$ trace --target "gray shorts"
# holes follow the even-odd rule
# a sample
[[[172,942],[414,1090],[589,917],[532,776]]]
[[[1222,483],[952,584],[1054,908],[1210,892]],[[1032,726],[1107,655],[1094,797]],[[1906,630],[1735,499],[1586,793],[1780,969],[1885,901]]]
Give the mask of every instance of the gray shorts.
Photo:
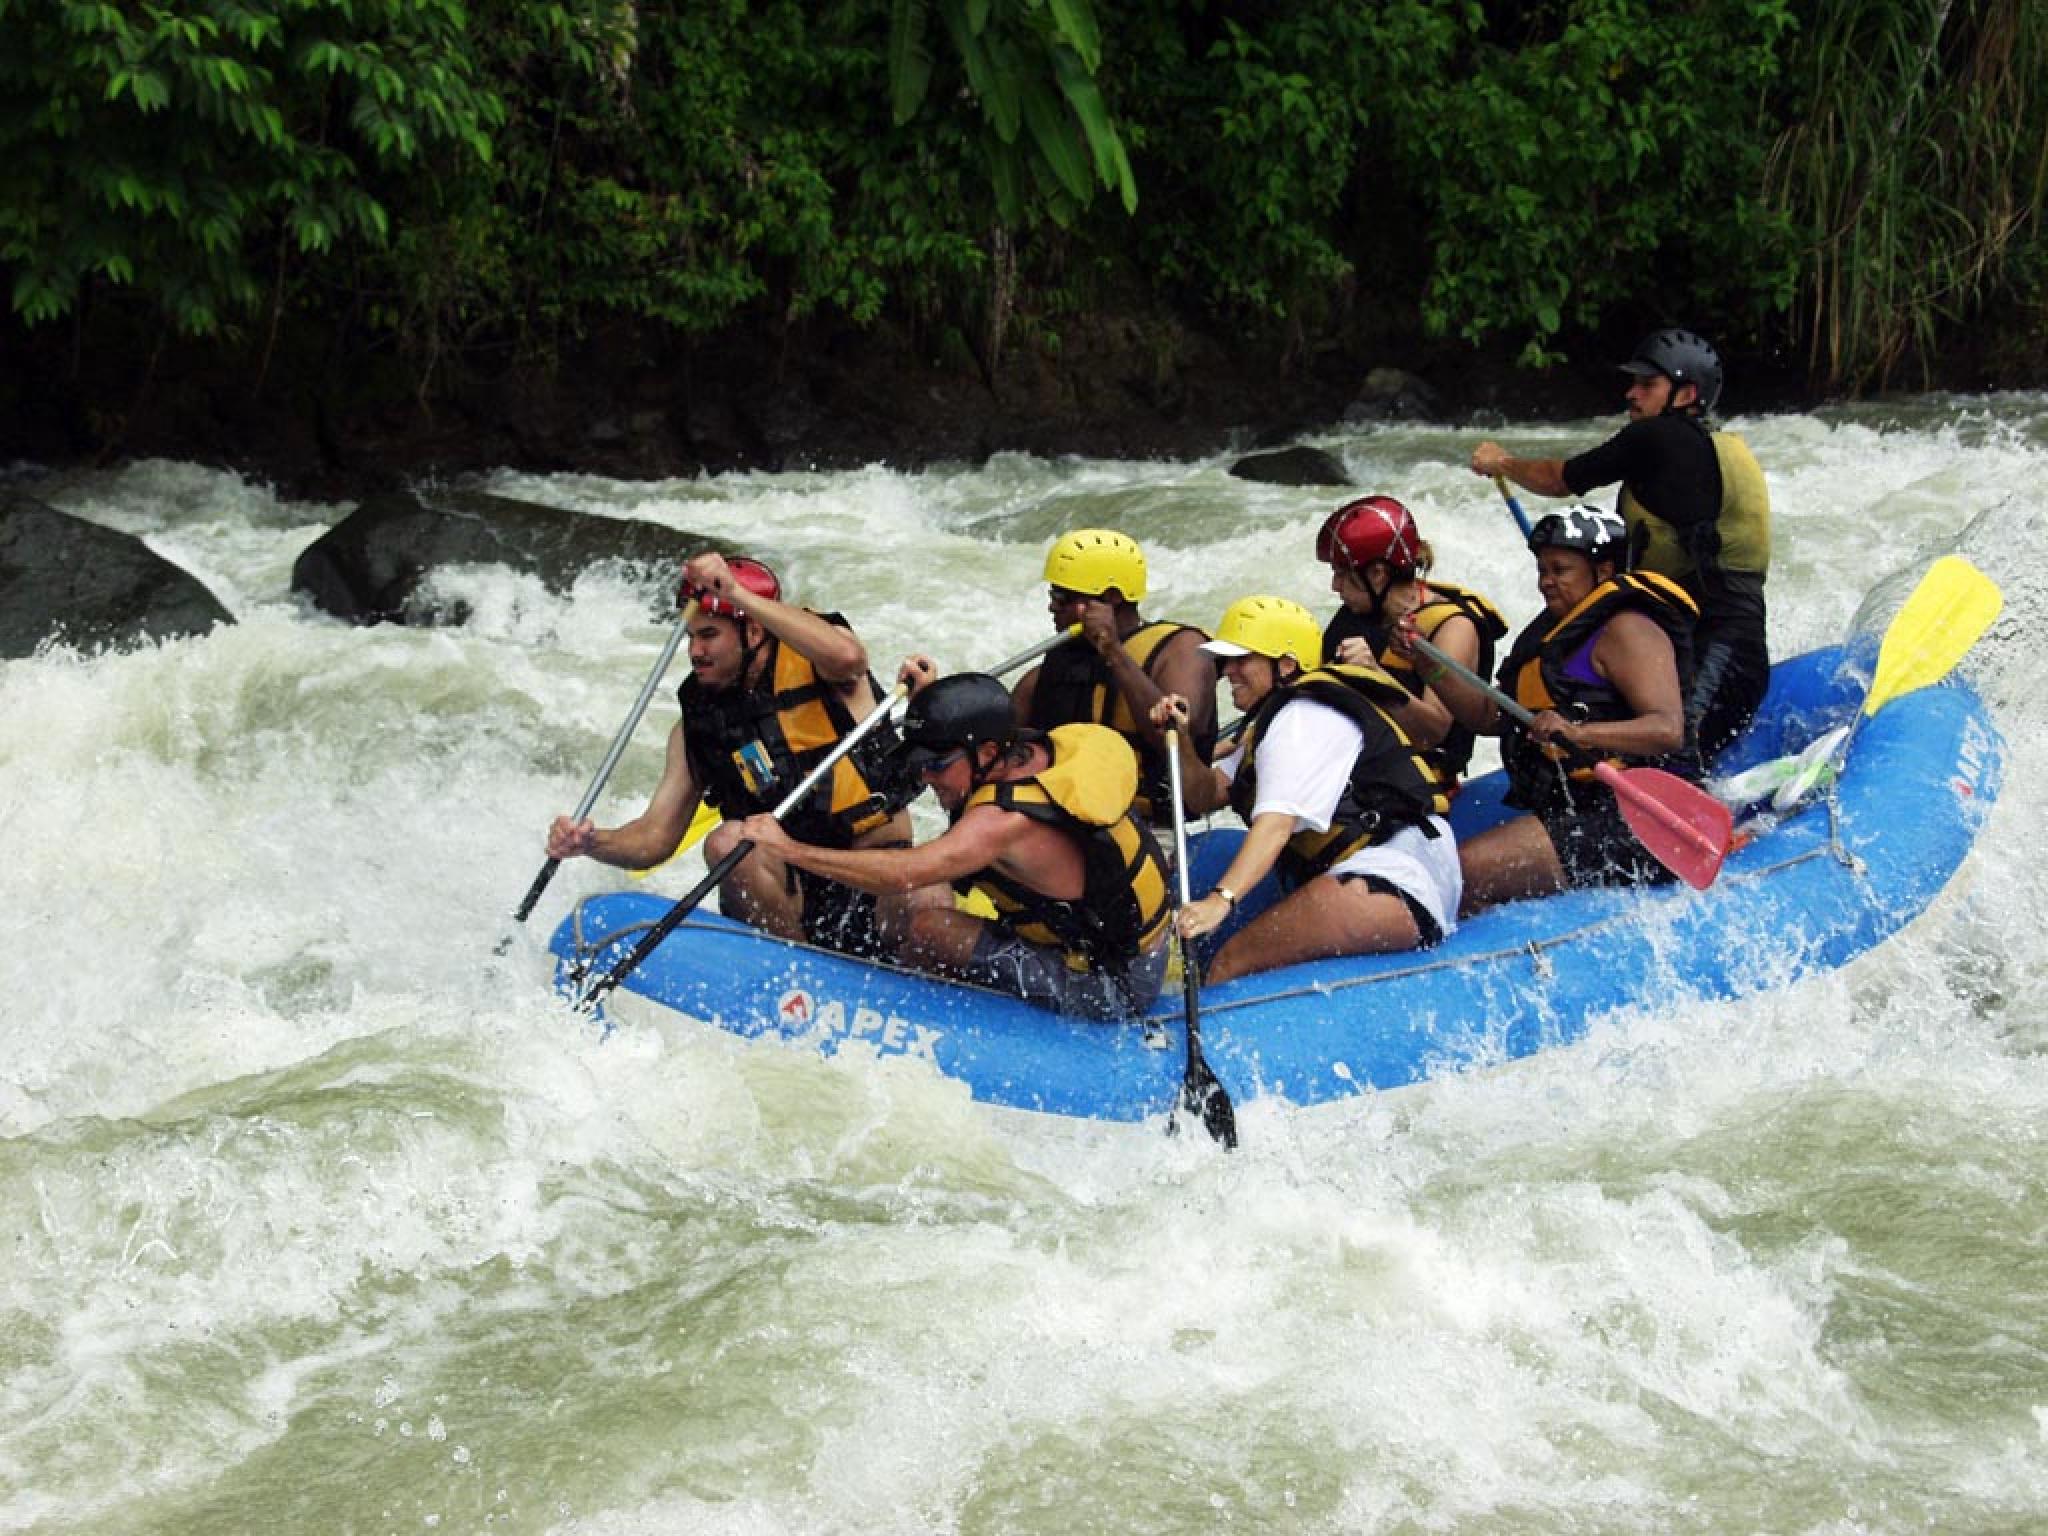
[[[1135,958],[1121,978],[1100,970],[1075,970],[1067,964],[1064,950],[1032,944],[993,924],[985,924],[963,978],[1068,1015],[1107,1021],[1128,1021],[1142,1017],[1158,997],[1166,971],[1168,946],[1162,943]]]

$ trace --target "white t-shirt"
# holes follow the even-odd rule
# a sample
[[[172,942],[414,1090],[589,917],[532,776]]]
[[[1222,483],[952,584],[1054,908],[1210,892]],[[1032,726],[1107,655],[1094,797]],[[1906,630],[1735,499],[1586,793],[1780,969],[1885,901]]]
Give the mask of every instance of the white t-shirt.
[[[1328,830],[1365,740],[1361,729],[1340,711],[1305,696],[1285,703],[1269,721],[1257,743],[1258,785],[1252,815],[1283,814],[1294,818],[1296,831]],[[1446,936],[1454,930],[1462,891],[1462,873],[1450,824],[1435,815],[1430,819],[1438,834],[1434,839],[1416,827],[1404,828],[1386,842],[1357,851],[1330,869],[1332,875],[1372,875],[1390,883],[1425,906]],[[1234,754],[1215,765],[1233,782],[1242,754]]]

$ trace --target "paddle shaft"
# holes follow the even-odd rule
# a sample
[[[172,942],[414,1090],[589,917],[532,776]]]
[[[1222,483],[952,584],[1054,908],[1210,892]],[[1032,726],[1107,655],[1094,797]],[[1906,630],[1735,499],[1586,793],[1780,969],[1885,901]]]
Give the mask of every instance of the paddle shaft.
[[[1183,1105],[1199,1117],[1214,1139],[1229,1150],[1237,1145],[1234,1110],[1225,1090],[1203,1057],[1200,1043],[1199,962],[1183,940],[1175,940],[1181,944],[1183,990],[1186,1031],[1186,1060],[1181,1096]],[[1166,732],[1179,909],[1190,905],[1190,880],[1178,728]]]
[[[685,607],[641,689],[630,711],[578,804],[572,819],[579,822],[588,817],[610,776],[615,769],[662,679],[686,636],[698,609],[694,598]],[[514,913],[515,921],[524,923],[559,868],[560,860],[551,857],[546,860]]]
[[[1725,846],[1717,847],[1714,839],[1656,795],[1642,789],[1622,770],[1602,759],[1593,763],[1592,773],[1619,796],[1647,812],[1716,868],[1727,851]],[[1430,642],[1417,636],[1411,639],[1415,649],[1489,697],[1501,711],[1525,727],[1534,721],[1534,713]],[[1704,800],[1718,806],[1706,792],[1685,784]],[[1673,785],[1684,785],[1684,781],[1672,778]],[[1653,846],[1651,852],[1662,854]]]
[[[1514,518],[1525,541],[1531,536],[1532,526],[1519,501],[1510,488],[1505,475],[1494,475],[1493,480],[1501,496]]]
[[[1066,641],[1081,634],[1081,625],[1075,624],[1062,630],[988,669],[988,675],[1000,677],[1031,661],[1035,660]]]
[[[742,839],[642,937],[634,949],[581,996],[578,1005],[586,1009],[595,1005],[653,952],[754,848],[752,839]],[[770,813],[778,822],[795,809],[855,746],[884,720],[909,688],[900,682],[868,716],[858,722]]]

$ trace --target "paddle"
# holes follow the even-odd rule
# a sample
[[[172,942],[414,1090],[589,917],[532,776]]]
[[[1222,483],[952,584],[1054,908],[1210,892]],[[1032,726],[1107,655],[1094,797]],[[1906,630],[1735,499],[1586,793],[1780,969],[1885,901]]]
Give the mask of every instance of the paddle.
[[[1186,1037],[1186,1060],[1179,1104],[1198,1117],[1213,1139],[1229,1150],[1237,1145],[1233,1105],[1226,1091],[1209,1066],[1201,1051],[1199,1029],[1199,963],[1184,941],[1175,936],[1181,950]],[[1166,732],[1178,892],[1176,914],[1190,903],[1189,860],[1186,839],[1178,728]],[[1178,1120],[1168,1119],[1169,1131],[1177,1129]]]
[[[1512,492],[1504,475],[1496,475],[1492,478],[1500,494],[1514,518],[1525,541],[1531,536],[1532,526],[1517,498]]]
[[[620,760],[627,745],[698,612],[698,603],[694,598],[687,602],[631,709],[576,808],[572,819],[579,822],[590,814],[606,782]],[[514,913],[514,920],[523,924],[559,868],[560,860],[552,857],[546,860]],[[510,935],[498,945],[500,954],[510,943]]]
[[[706,802],[700,801],[690,825],[674,850],[664,859],[655,864],[628,872],[635,879],[644,879],[693,847],[720,823],[721,817],[718,811]],[[989,675],[1000,677],[1028,662],[1036,659],[1081,632],[1081,625],[1075,624],[1052,635],[990,669]]]
[[[746,858],[756,844],[744,837],[644,935],[632,951],[579,997],[576,1006],[588,1012],[657,948],[696,908],[711,891]],[[886,718],[890,711],[909,691],[907,683],[899,683],[869,715],[855,725],[770,813],[778,821],[793,811],[853,748]]]
[[[1895,698],[1942,681],[2003,610],[2003,593],[1996,583],[1963,557],[1947,554],[1934,562],[1889,624],[1881,640],[1876,667],[1860,709],[1849,725],[1837,728],[1799,752],[1731,777],[1717,786],[1723,797],[1744,796],[1735,803],[1746,804],[1773,786],[1772,811],[1783,814],[1796,806],[1816,788],[1832,782],[1843,766],[1860,726]]]
[[[1631,832],[1658,861],[1696,890],[1712,885],[1732,844],[1732,816],[1726,806],[1699,787],[1663,770],[1646,767],[1622,769],[1602,759],[1592,764],[1593,774],[1612,789]],[[1412,639],[1413,648],[1489,696],[1500,710],[1525,726],[1535,718],[1531,711],[1431,643],[1418,637]]]

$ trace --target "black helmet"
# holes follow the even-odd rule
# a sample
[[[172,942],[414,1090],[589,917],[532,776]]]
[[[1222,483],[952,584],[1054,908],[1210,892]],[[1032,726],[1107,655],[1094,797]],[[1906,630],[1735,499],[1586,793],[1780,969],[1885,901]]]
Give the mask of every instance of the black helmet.
[[[1724,382],[1721,360],[1712,345],[1694,332],[1681,329],[1666,329],[1645,338],[1620,368],[1638,376],[1664,375],[1675,386],[1689,382],[1695,386],[1701,412],[1714,411]]]
[[[1582,503],[1543,516],[1534,526],[1527,541],[1531,553],[1554,547],[1578,550],[1595,563],[1610,561],[1621,567],[1627,564],[1628,532],[1624,519],[1613,510]]]
[[[963,746],[971,748],[983,742],[1009,743],[1016,733],[1011,699],[1003,684],[993,676],[972,672],[949,675],[929,684],[912,698],[901,728],[901,758],[905,774],[914,777],[925,764]]]

